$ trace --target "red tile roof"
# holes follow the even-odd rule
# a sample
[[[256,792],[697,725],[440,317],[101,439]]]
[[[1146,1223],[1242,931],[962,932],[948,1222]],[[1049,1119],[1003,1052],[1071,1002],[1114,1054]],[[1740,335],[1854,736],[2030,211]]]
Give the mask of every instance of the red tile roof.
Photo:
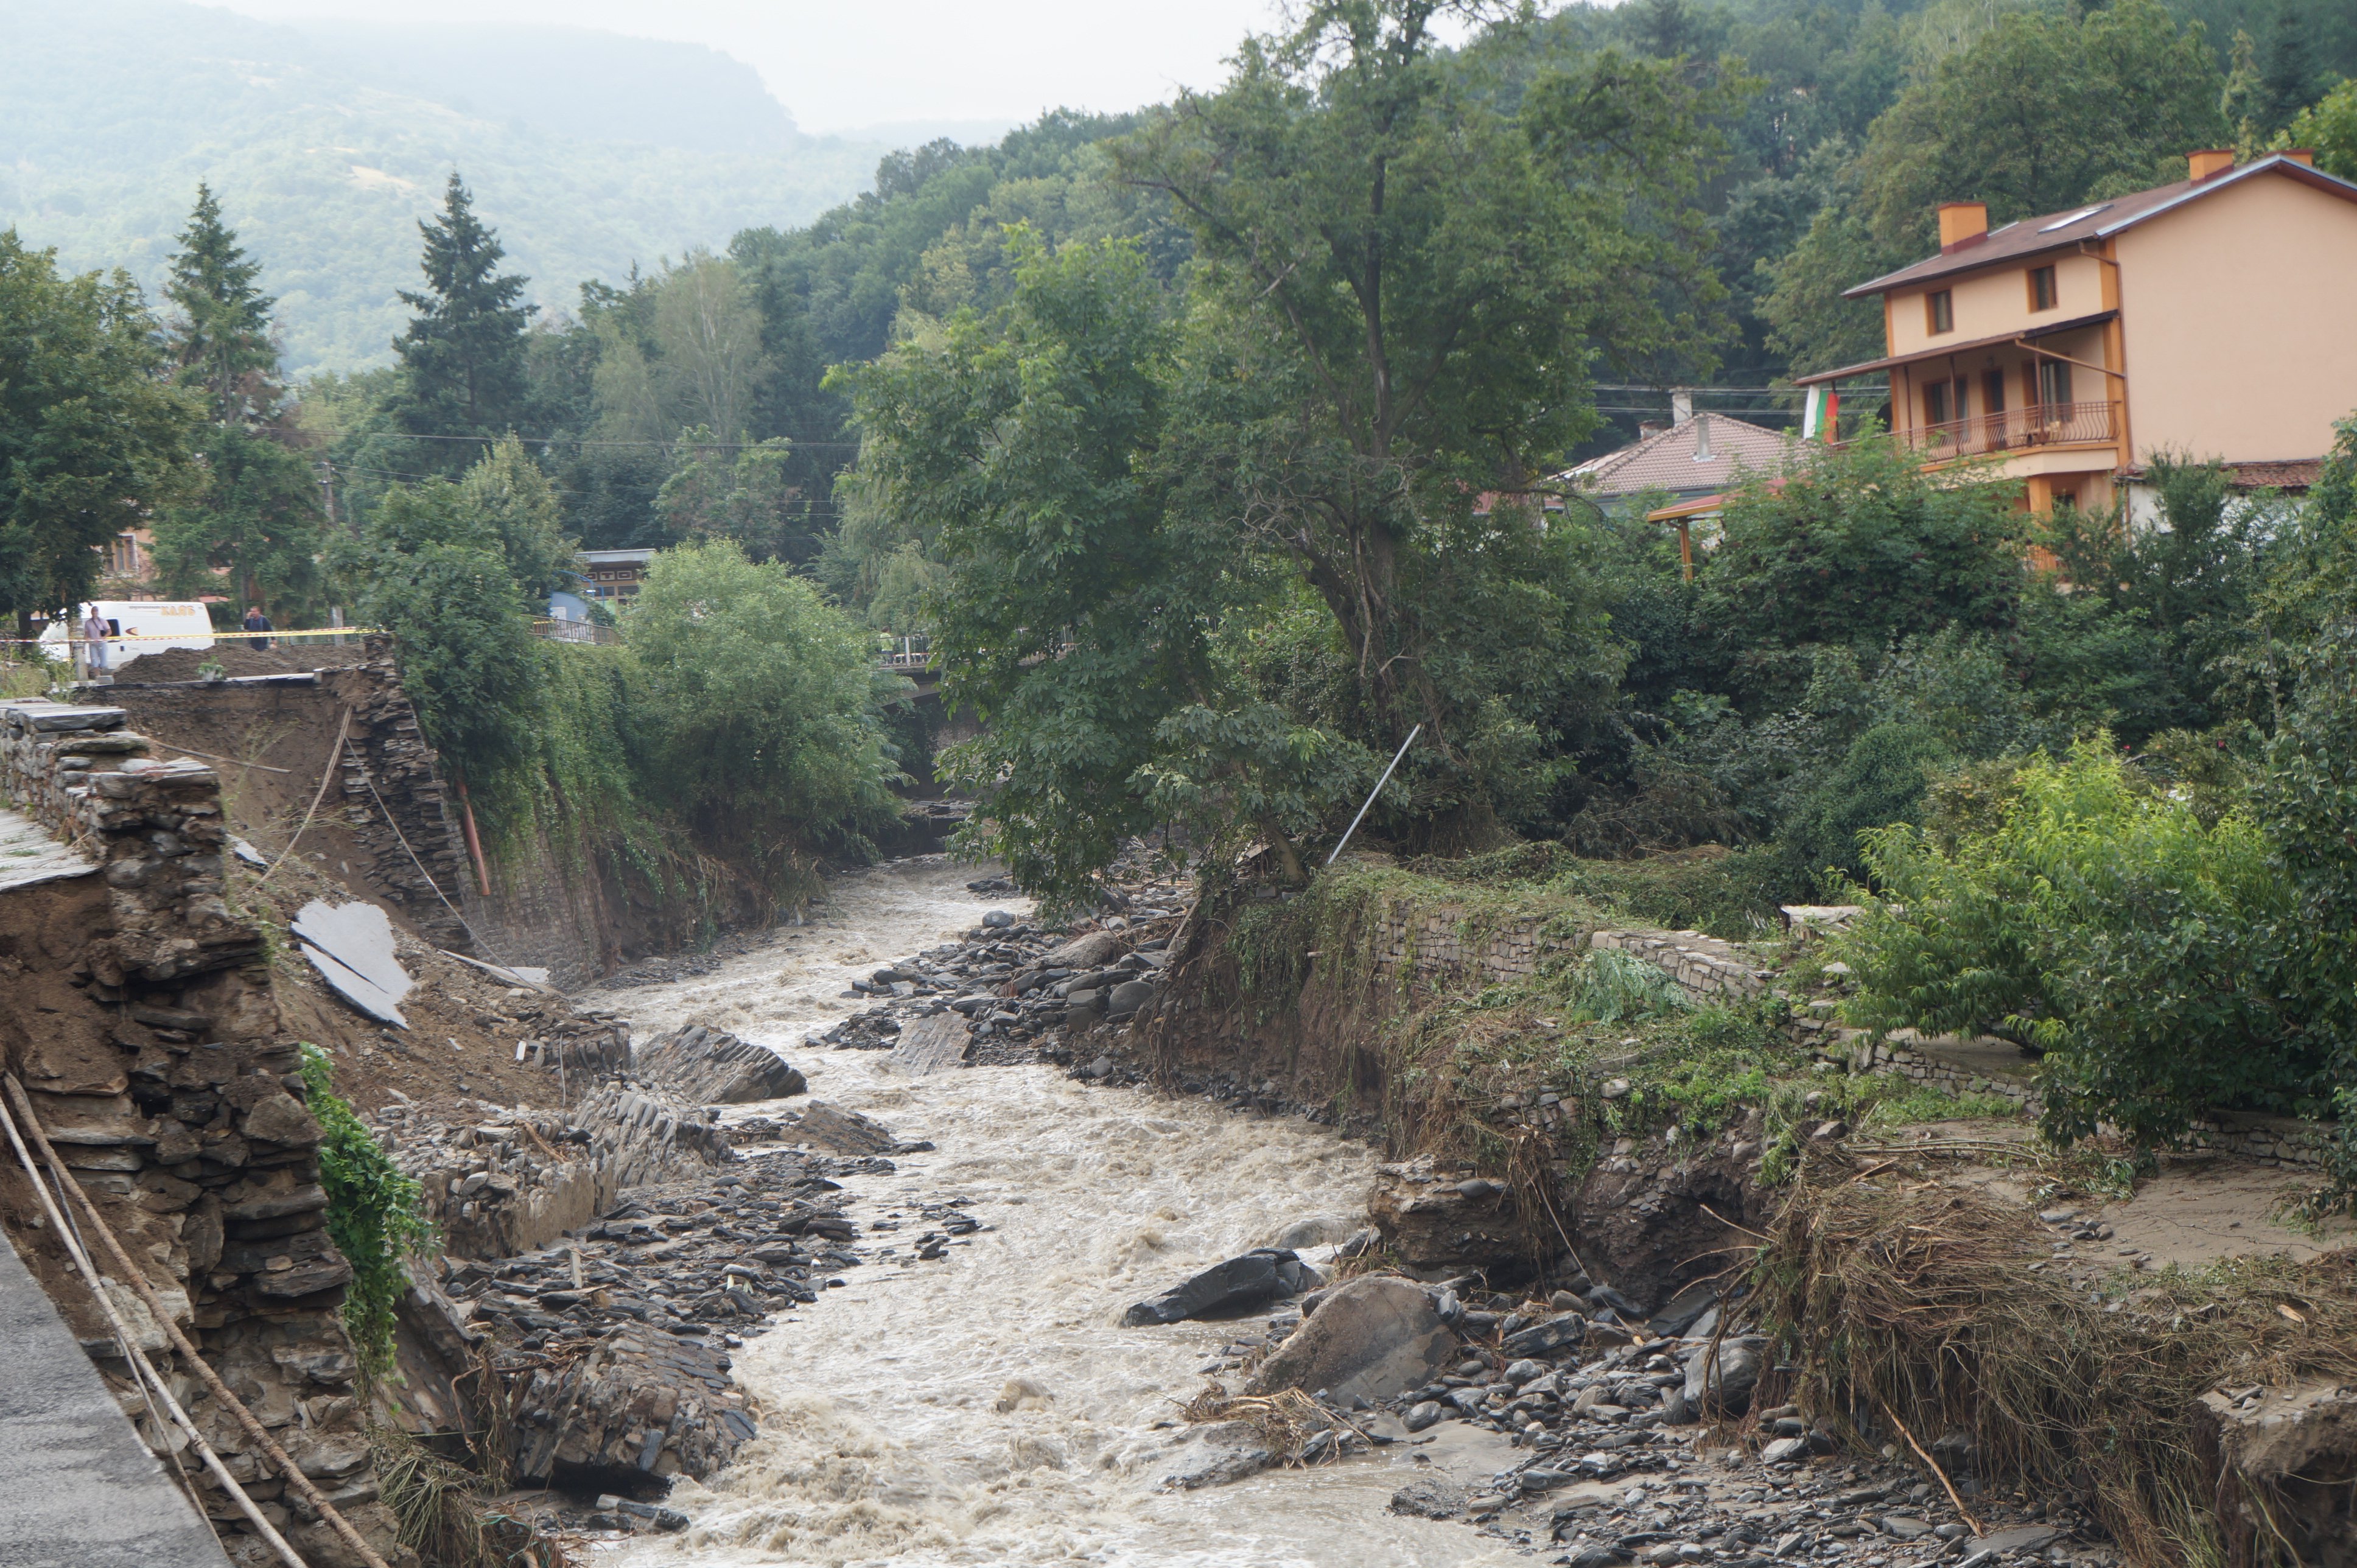
[[[2018,220],[1946,252],[1844,291],[1846,297],[1858,297],[2050,251],[2073,247],[2083,241],[2106,239],[2127,228],[2242,181],[2264,176],[2287,177],[2345,199],[2357,201],[2357,185],[2275,154],[2200,182],[2179,181],[2098,203]]]
[[[1739,470],[1780,472],[1788,458],[1787,435],[1722,413],[1699,412],[1693,419],[1664,428],[1633,444],[1579,465],[1565,476],[1591,495],[1610,499],[1652,490],[1685,491],[1705,488],[1718,489],[1734,484]],[[1705,426],[1708,434],[1709,456],[1697,456]]]

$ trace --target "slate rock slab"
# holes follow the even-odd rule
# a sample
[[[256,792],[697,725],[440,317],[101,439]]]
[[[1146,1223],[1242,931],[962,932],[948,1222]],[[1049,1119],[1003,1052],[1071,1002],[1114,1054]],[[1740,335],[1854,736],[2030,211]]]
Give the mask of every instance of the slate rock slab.
[[[896,1069],[915,1076],[922,1076],[962,1064],[973,1042],[967,1019],[953,1011],[927,1015],[904,1027],[898,1038],[887,1061]]]
[[[705,1026],[691,1025],[658,1037],[640,1049],[637,1065],[644,1076],[698,1104],[737,1104],[784,1098],[803,1093],[807,1087],[805,1076],[770,1048]]]
[[[1242,1310],[1281,1296],[1295,1294],[1317,1281],[1290,1249],[1259,1249],[1213,1266],[1159,1295],[1131,1306],[1122,1321],[1125,1326],[1164,1325],[1218,1313]]]

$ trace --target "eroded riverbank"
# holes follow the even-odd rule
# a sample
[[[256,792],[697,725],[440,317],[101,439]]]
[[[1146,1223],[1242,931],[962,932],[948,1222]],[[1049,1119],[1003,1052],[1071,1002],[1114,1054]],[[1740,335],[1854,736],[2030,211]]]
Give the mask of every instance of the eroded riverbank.
[[[1117,1089],[1085,1089],[1049,1067],[984,1068],[903,1079],[879,1052],[813,1050],[801,1043],[865,1004],[840,993],[876,966],[973,929],[988,908],[1023,906],[966,892],[971,871],[937,861],[898,864],[845,880],[824,918],[684,982],[630,990],[626,1004],[641,1035],[701,1022],[781,1049],[809,1076],[812,1097],[875,1117],[935,1152],[899,1157],[896,1174],[845,1180],[871,1243],[891,1245],[888,1225],[926,1203],[958,1197],[985,1228],[931,1262],[878,1258],[737,1354],[737,1375],[770,1413],[761,1434],[710,1487],[682,1483],[671,1501],[694,1521],[683,1536],[635,1540],[602,1560],[638,1564],[1034,1563],[1459,1564],[1524,1560],[1455,1524],[1397,1517],[1385,1505],[1405,1480],[1438,1469],[1466,1480],[1498,1468],[1503,1444],[1471,1430],[1312,1472],[1276,1472],[1226,1487],[1181,1493],[1163,1484],[1211,1457],[1177,1414],[1234,1327],[1196,1323],[1147,1331],[1116,1326],[1124,1307],[1309,1215],[1361,1212],[1373,1174],[1374,1152],[1316,1126]]]

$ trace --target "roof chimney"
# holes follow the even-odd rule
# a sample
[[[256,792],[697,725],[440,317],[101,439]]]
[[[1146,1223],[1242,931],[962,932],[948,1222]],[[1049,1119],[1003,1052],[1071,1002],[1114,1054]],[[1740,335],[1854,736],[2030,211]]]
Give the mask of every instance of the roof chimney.
[[[2188,154],[2190,180],[2197,185],[2233,168],[2236,160],[2233,149],[2201,149]]]
[[[1670,392],[1672,420],[1673,424],[1681,424],[1694,419],[1693,394],[1692,389],[1681,388],[1672,388]]]
[[[1949,252],[1986,238],[1988,228],[1986,204],[1980,202],[1946,202],[1938,208],[1939,234],[1943,253]]]
[[[1695,445],[1694,457],[1695,462],[1706,462],[1712,460],[1711,436],[1707,415],[1702,414],[1695,417]]]
[[[2315,150],[2310,148],[2288,148],[2282,151],[2281,156],[2287,160],[2313,169],[2315,164]]]

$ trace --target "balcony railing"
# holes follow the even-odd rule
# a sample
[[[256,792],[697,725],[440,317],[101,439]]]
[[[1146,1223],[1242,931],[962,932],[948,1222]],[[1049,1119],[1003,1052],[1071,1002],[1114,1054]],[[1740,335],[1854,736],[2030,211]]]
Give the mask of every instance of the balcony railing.
[[[2103,442],[2114,439],[2113,405],[2105,402],[2044,404],[1933,424],[1907,427],[1897,433],[1900,441],[1916,453],[1933,457],[1996,453],[2065,444]]]

